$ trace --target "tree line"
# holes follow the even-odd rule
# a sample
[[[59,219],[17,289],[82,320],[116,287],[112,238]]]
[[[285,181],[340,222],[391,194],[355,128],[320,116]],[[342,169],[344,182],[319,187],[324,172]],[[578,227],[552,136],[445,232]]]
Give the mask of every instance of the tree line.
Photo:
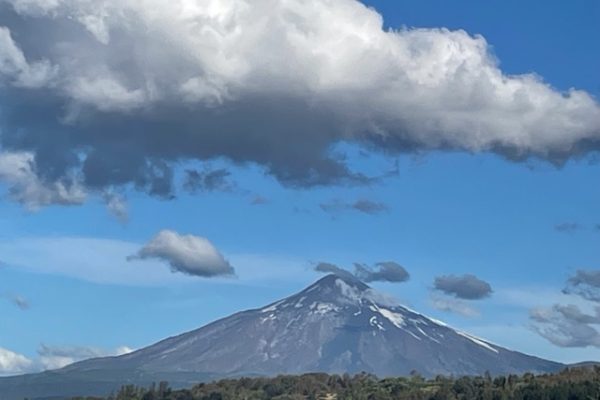
[[[536,375],[529,373],[522,375],[513,375],[494,377],[488,374],[475,377],[447,377],[441,376],[431,379],[426,379],[415,373],[408,377],[403,377],[379,379],[371,374],[363,373],[352,376],[348,375],[331,375],[323,373],[313,373],[295,376],[285,375],[269,378],[250,378],[226,379],[208,383],[200,383],[189,389],[172,390],[166,382],[146,388],[128,385],[106,398],[77,398],[73,400],[264,400],[268,399],[283,400],[429,400],[583,400],[600,399],[600,367],[594,366],[585,368],[570,368],[555,374]]]

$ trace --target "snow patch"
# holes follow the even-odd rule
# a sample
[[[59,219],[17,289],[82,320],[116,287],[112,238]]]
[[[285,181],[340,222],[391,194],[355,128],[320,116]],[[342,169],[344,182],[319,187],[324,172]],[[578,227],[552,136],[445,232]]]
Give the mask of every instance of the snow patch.
[[[306,298],[305,296],[303,297],[296,303],[294,307],[296,308],[300,308],[303,307],[303,302]]]
[[[310,309],[316,314],[323,315],[332,311],[336,312],[340,311],[339,307],[335,306],[334,304],[328,303],[315,303],[317,302],[310,304]]]
[[[394,325],[398,328],[402,328],[405,324],[404,318],[401,314],[395,313],[387,309],[383,308],[378,308],[378,312],[386,318]]]
[[[429,335],[419,327],[416,324],[415,326],[420,333],[424,336],[433,341],[439,344],[441,342],[434,338]]]
[[[425,317],[435,324],[440,326],[450,328],[447,324],[441,321],[430,317]]]
[[[268,321],[272,321],[276,319],[276,315],[272,313],[269,316],[261,318],[261,324],[262,324]]]
[[[296,315],[296,316],[289,320],[287,323],[285,328],[287,329],[288,328],[293,324],[299,320],[300,320],[301,316],[302,315]]]
[[[261,309],[261,312],[264,313],[276,311],[278,306],[284,302],[286,300],[281,300],[265,308]]]
[[[499,353],[499,351],[491,346],[489,344],[478,338],[461,331],[456,331],[456,333],[463,337],[464,337],[473,342],[493,352],[498,353]]]
[[[397,328],[402,330],[406,332],[421,342],[422,339],[414,333],[411,330],[407,329],[406,323],[402,314],[396,313],[392,311],[385,308],[378,307],[376,304],[372,304],[369,308],[374,312],[377,312],[385,318]],[[377,322],[376,317],[371,317],[370,324],[373,325],[372,319],[374,318]],[[420,330],[415,324],[413,325]],[[381,325],[378,321],[377,325]]]
[[[418,340],[421,341],[422,339],[411,331],[407,329],[402,329]]]
[[[385,331],[385,329],[382,324],[378,321],[376,316],[372,316],[369,321],[370,325],[374,327],[376,327],[380,330]]]
[[[419,324],[425,325],[427,326],[428,324],[426,320],[422,319],[421,318],[417,319],[410,318],[409,321],[413,323],[415,326]]]
[[[384,308],[379,307],[375,304],[373,304],[369,307],[371,311],[376,312],[380,314],[398,328],[402,329],[405,325],[404,317],[400,314]]]

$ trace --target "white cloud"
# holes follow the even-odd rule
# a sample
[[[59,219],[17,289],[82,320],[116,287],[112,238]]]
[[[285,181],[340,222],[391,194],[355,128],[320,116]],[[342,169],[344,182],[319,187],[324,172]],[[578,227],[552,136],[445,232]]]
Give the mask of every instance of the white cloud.
[[[55,137],[73,139],[71,129],[77,130],[76,140],[57,140],[52,149],[60,155],[79,155],[86,184],[98,187],[134,183],[136,187],[167,196],[170,189],[169,165],[182,159],[206,160],[221,156],[235,161],[259,163],[283,182],[302,185],[336,182],[345,178],[358,179],[342,161],[332,158],[328,151],[338,141],[362,142],[389,153],[426,150],[494,151],[514,160],[535,156],[558,162],[600,148],[600,107],[593,97],[581,90],[557,91],[534,74],[504,75],[484,38],[446,29],[420,29],[384,30],[382,16],[356,0],[251,0],[143,0],[3,0],[24,17],[11,24],[14,36],[4,27],[0,33],[0,73],[14,86],[43,87],[48,109],[19,92],[12,96],[35,108],[43,107],[44,126],[54,126]],[[37,128],[25,123],[12,127],[30,139],[35,152],[49,151]],[[61,32],[61,41],[35,31],[41,21],[50,32]],[[130,143],[127,159],[123,159],[122,143]],[[17,43],[12,38],[36,38]],[[35,62],[28,60],[29,53],[36,54]]]
[[[129,90],[121,83],[111,76],[105,76],[103,77],[98,77],[80,78],[71,83],[67,89],[69,95],[80,103],[93,105],[102,111],[109,111],[113,110],[128,111],[143,106],[145,102],[144,93],[141,89]]]
[[[131,261],[136,260],[158,259],[168,263],[173,272],[181,272],[192,276],[211,277],[225,275],[232,275],[235,273],[233,267],[221,254],[208,239],[202,237],[191,235],[181,235],[176,232],[169,230],[162,230],[134,255],[127,258]]]
[[[77,182],[73,180],[65,180],[46,183],[41,180],[37,175],[34,157],[33,153],[21,152],[0,152],[0,181],[6,182],[9,186],[9,197],[22,204],[27,208],[31,210],[35,210],[43,206],[52,204],[71,205],[80,204],[84,202],[86,198],[86,194],[84,188]]]
[[[15,7],[15,9],[19,12],[27,13],[31,15],[43,15],[58,7],[64,1],[60,0],[15,0],[10,3]]]
[[[4,376],[17,375],[61,368],[78,361],[92,358],[113,356],[117,356],[130,353],[134,350],[126,346],[121,346],[115,349],[108,350],[99,348],[83,346],[51,346],[43,344],[37,349],[37,358],[31,359],[23,355],[0,347],[0,376]]]
[[[110,47],[90,58],[62,59],[56,46],[49,46],[47,57],[60,62],[67,93],[73,101],[93,105],[102,111],[112,109],[126,111],[157,103],[181,92],[189,103],[223,101],[261,93],[286,92],[323,105],[357,127],[369,127],[391,140],[407,133],[394,130],[404,121],[411,127],[410,138],[426,147],[453,146],[475,151],[488,149],[502,144],[543,154],[553,150],[565,150],[580,138],[599,138],[600,110],[591,97],[584,92],[572,90],[566,97],[544,84],[534,75],[507,76],[501,73],[484,38],[444,29],[382,30],[382,16],[356,1],[348,0],[303,2],[291,0],[274,3],[269,1],[212,1],[178,0],[169,2],[107,0],[101,4],[87,0],[66,0],[61,2],[29,1],[26,8],[21,0],[12,2],[24,15],[40,9],[50,10],[52,15],[74,17],[103,44],[110,42],[110,31],[116,32]],[[110,66],[122,45],[144,44],[144,51],[127,55],[139,61],[126,70]],[[85,44],[84,38],[70,37],[69,52]],[[11,49],[17,64],[26,65],[23,56],[16,47]],[[134,76],[142,78],[138,84],[125,84],[135,81]],[[165,69],[164,58],[173,67]],[[173,74],[176,68],[183,74]]]
[[[0,26],[0,84],[4,77],[9,78],[11,84],[21,87],[32,88],[47,86],[52,78],[57,72],[47,61],[43,61],[29,64],[20,48],[15,43],[8,29]]]
[[[0,376],[5,375],[9,375],[25,373],[29,371],[33,364],[33,361],[22,355],[0,347]]]
[[[0,240],[0,251],[5,265],[18,268],[37,273],[66,276],[102,284],[111,284],[141,286],[169,285],[183,282],[186,278],[170,273],[159,261],[146,261],[142,264],[126,262],[126,258],[139,249],[140,245],[137,243],[103,239],[68,237],[26,238],[10,240]]]
[[[58,369],[78,361],[92,358],[112,356],[117,356],[130,353],[134,350],[126,346],[122,346],[112,350],[106,350],[92,347],[80,346],[50,346],[42,344],[38,350],[38,359],[36,362],[39,370],[49,370]]]

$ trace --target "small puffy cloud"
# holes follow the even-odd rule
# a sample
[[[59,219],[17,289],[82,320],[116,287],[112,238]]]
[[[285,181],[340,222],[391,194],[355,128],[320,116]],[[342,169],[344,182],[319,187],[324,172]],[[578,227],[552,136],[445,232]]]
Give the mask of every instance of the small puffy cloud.
[[[26,357],[22,355],[6,349],[0,347],[0,376],[5,375],[12,375],[25,373],[29,372],[34,364],[34,362]]]
[[[363,264],[356,263],[354,273],[357,277],[365,282],[404,282],[409,280],[410,276],[406,269],[396,262],[391,261],[377,262],[373,268]]]
[[[366,199],[360,199],[354,202],[345,202],[337,199],[326,203],[322,203],[319,205],[322,210],[328,214],[335,215],[345,211],[355,211],[366,214],[373,215],[388,211],[388,207],[386,204]]]
[[[593,314],[589,314],[581,311],[579,307],[575,305],[562,305],[556,304],[550,308],[538,308],[530,310],[530,319],[532,322],[532,328],[539,334],[555,345],[562,347],[587,347],[589,346],[600,347],[600,333],[597,327],[600,322],[600,307],[596,307]]]
[[[575,274],[568,279],[566,287],[563,289],[563,293],[577,295],[587,300],[596,302],[600,302],[600,270],[577,270]]]
[[[490,284],[482,280],[471,274],[467,274],[462,276],[448,275],[436,277],[434,281],[434,288],[439,291],[447,295],[453,296],[460,299],[471,300],[479,300],[490,296],[493,292]]]
[[[191,235],[180,235],[179,233],[169,230],[163,230],[154,237],[134,255],[127,257],[129,261],[137,260],[158,259],[168,263],[173,272],[179,272],[193,276],[208,277],[235,275],[234,269],[209,240],[202,237]]]
[[[562,233],[571,233],[579,230],[583,228],[582,227],[579,223],[573,222],[564,222],[562,223],[556,224],[554,227],[555,230]]]
[[[468,304],[464,301],[459,299],[436,296],[432,296],[430,299],[430,303],[432,307],[440,311],[458,314],[465,317],[476,317],[480,315],[479,311],[474,308]]]
[[[112,350],[108,350],[84,346],[51,346],[43,344],[38,349],[38,360],[36,360],[39,370],[49,370],[58,369],[78,361],[88,359],[101,357],[116,356],[127,354],[134,350],[126,346],[122,346]]]
[[[114,193],[109,192],[104,194],[104,199],[108,212],[122,223],[125,224],[129,220],[129,216],[126,198],[121,195]]]

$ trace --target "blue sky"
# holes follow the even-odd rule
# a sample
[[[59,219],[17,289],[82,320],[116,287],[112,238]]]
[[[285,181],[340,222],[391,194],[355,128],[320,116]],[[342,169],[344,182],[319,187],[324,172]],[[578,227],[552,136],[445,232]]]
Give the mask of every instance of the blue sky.
[[[371,264],[381,261],[397,261],[412,277],[405,283],[376,282],[372,284],[415,309],[498,344],[543,357],[566,362],[600,358],[599,345],[559,346],[536,333],[530,311],[539,308],[549,309],[556,304],[575,304],[590,313],[596,303],[561,291],[576,271],[600,269],[600,184],[600,166],[594,159],[594,151],[570,158],[560,168],[537,158],[515,163],[493,152],[464,149],[425,149],[416,153],[364,146],[359,142],[334,144],[333,151],[355,170],[370,176],[384,176],[368,184],[330,183],[316,186],[286,183],[254,162],[230,163],[225,156],[212,158],[209,168],[227,168],[229,186],[216,190],[178,191],[175,198],[156,196],[130,182],[91,191],[84,203],[27,205],[10,194],[15,181],[4,181],[5,200],[0,203],[0,347],[34,360],[40,357],[40,345],[66,349],[88,347],[107,354],[122,346],[136,349],[240,310],[260,306],[304,288],[320,276],[312,270],[316,262],[326,261],[348,269],[355,262]],[[484,36],[506,76],[535,72],[559,92],[577,88],[597,99],[600,94],[600,48],[598,44],[600,4],[584,0],[571,2],[545,1],[485,3],[473,1],[368,1],[383,17],[386,28],[447,28]],[[236,271],[236,277],[201,277],[172,272],[163,260],[153,258],[125,261],[164,229],[207,238]],[[492,285],[493,294],[480,300],[457,299],[434,289],[435,276],[472,274]],[[111,190],[127,200],[127,222],[120,221],[108,212],[101,190]],[[473,312],[468,316],[441,310],[432,303],[434,298],[458,302]],[[186,170],[198,164],[194,161],[175,163],[175,182],[183,182]],[[372,213],[362,212],[351,206],[360,199],[383,207]],[[26,300],[28,307],[16,307],[16,298]]]

